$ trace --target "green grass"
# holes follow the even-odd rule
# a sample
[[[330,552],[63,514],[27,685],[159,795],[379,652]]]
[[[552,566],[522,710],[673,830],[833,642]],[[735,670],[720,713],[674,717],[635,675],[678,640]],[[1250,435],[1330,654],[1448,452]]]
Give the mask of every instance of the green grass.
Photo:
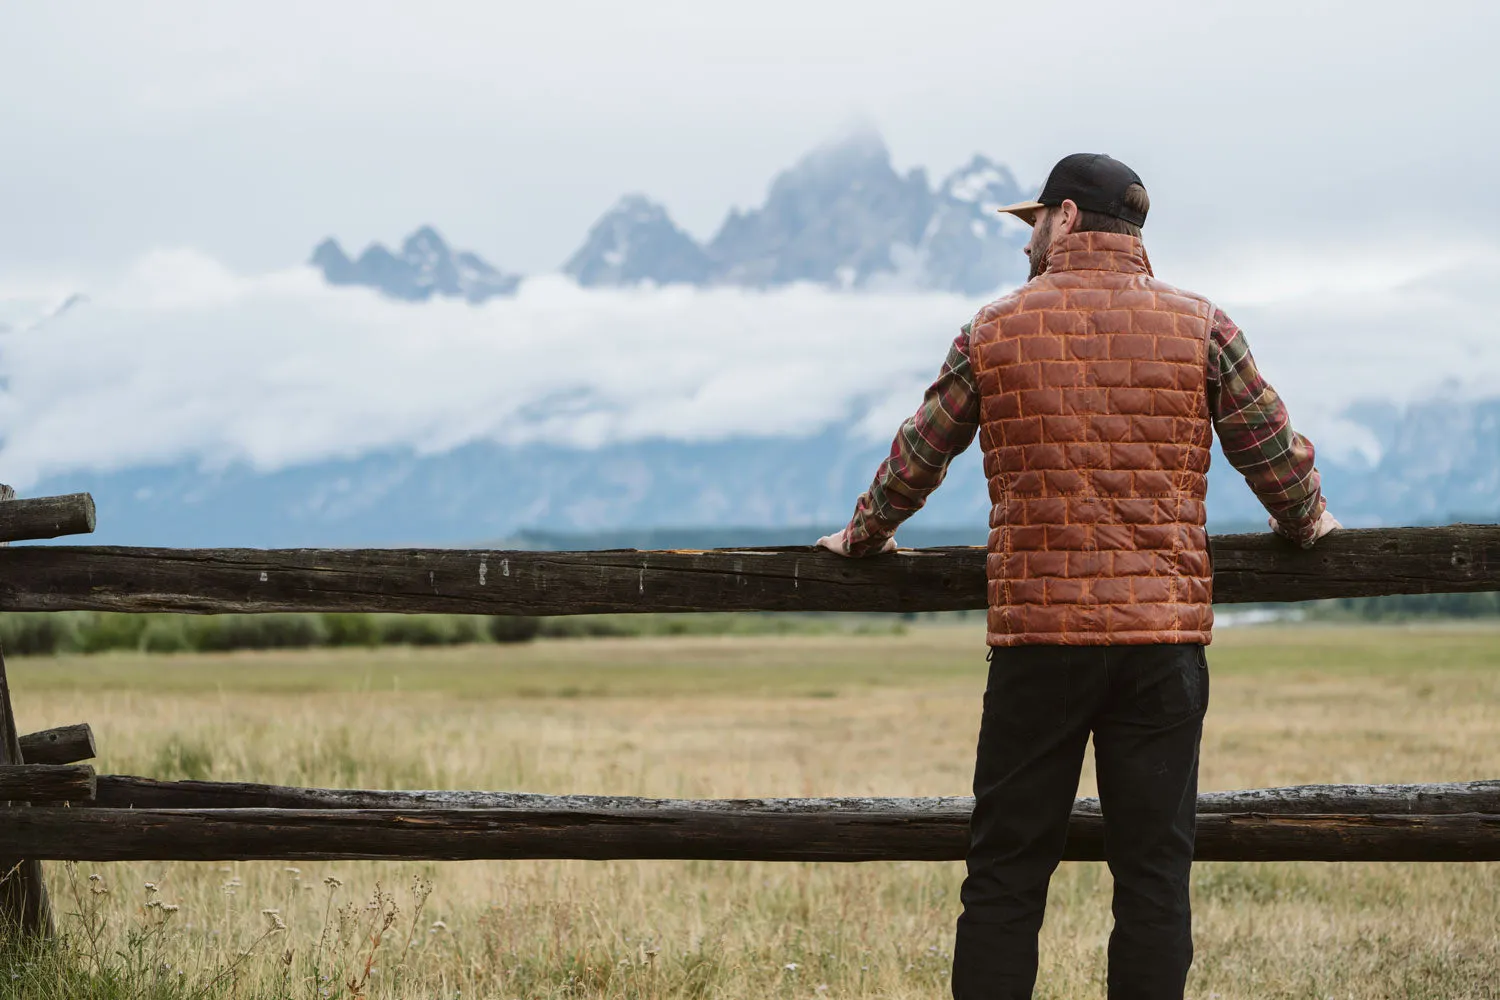
[[[975,630],[970,642],[956,646],[946,635],[939,646],[901,636],[792,636],[773,644],[748,643],[735,636],[622,639],[547,640],[525,645],[480,645],[434,649],[398,647],[162,655],[128,652],[13,659],[8,662],[15,686],[29,690],[286,693],[426,691],[488,698],[698,694],[732,692],[798,695],[823,694],[843,689],[984,676],[983,632]]]
[[[484,644],[443,648],[383,647],[171,655],[121,651],[10,659],[11,677],[22,690],[84,690],[277,693],[426,691],[484,698],[654,696],[748,693],[827,697],[850,690],[951,682],[982,685],[987,668],[982,624],[911,627],[903,634],[794,634],[774,643],[743,642],[733,634],[655,638],[545,640],[525,645]],[[1500,670],[1500,625],[1446,625],[1323,626],[1319,625],[1256,627],[1222,631],[1208,653],[1215,676],[1278,676],[1422,675],[1430,686],[1434,674]]]
[[[689,635],[898,634],[911,616],[874,614],[760,613],[597,615],[549,617],[430,614],[233,614],[209,615],[82,612],[0,612],[0,646],[17,655],[91,654],[117,651],[162,654],[248,650],[394,646],[432,647],[481,643],[523,643],[543,635],[548,638],[685,636]],[[950,621],[965,617],[960,613],[946,616]]]

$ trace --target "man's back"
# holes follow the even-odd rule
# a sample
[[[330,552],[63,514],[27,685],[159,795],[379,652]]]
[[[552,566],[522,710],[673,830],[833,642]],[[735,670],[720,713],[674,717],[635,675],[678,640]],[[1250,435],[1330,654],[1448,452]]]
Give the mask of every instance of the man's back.
[[[1213,306],[1152,277],[1139,239],[1123,234],[1078,231],[1053,245],[1047,272],[981,310],[971,328],[969,355],[981,398],[980,436],[991,500],[989,645],[1131,645],[1169,642],[1208,642],[1212,626],[1211,581],[1204,508],[1212,431],[1206,388]]]

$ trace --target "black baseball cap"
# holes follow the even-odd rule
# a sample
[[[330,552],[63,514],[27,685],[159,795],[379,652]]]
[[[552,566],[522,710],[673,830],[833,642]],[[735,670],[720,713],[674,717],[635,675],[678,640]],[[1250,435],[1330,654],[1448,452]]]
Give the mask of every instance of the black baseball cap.
[[[1104,214],[1141,227],[1146,219],[1145,213],[1132,211],[1125,206],[1125,193],[1132,184],[1143,184],[1137,174],[1125,164],[1105,154],[1076,153],[1065,157],[1054,166],[1041,192],[1035,200],[1002,207],[997,211],[1017,216],[1029,225],[1034,225],[1036,211],[1043,207],[1054,207],[1066,200],[1072,200],[1082,210]]]

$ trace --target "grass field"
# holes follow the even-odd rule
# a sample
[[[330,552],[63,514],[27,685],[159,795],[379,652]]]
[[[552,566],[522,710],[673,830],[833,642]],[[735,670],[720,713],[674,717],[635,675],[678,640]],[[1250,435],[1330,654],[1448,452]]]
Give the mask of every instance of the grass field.
[[[171,656],[122,654],[10,661],[18,721],[25,730],[87,720],[99,735],[101,771],[331,786],[492,789],[681,796],[966,794],[985,670],[980,630],[917,627],[900,636],[791,636],[555,641],[527,645]],[[961,865],[906,863],[850,865],[620,862],[344,863],[315,865],[174,863],[47,866],[66,948],[5,959],[0,996],[321,997],[944,997]],[[1284,627],[1225,630],[1209,653],[1214,682],[1201,771],[1205,790],[1304,782],[1457,780],[1500,777],[1500,629],[1460,627]],[[1195,867],[1196,962],[1188,993],[1196,998],[1500,997],[1500,865],[1211,864]],[[1043,940],[1041,997],[1102,997],[1110,877],[1102,864],[1064,864],[1055,880]]]

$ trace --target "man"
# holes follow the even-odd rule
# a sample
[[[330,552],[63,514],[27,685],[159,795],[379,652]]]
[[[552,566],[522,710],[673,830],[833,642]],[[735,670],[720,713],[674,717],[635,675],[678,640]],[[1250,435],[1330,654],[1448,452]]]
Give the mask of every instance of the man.
[[[941,482],[950,461],[979,433],[992,506],[987,563],[990,664],[974,777],[975,806],[951,983],[957,1000],[1031,997],[1037,971],[1037,944],[1050,876],[1060,860],[1086,745],[1091,732],[1114,892],[1108,979],[1110,998],[1181,998],[1192,955],[1189,880],[1194,838],[1199,744],[1209,688],[1204,647],[1212,639],[1211,566],[1204,507],[1212,432],[1268,511],[1272,529],[1305,548],[1339,524],[1326,511],[1311,443],[1292,430],[1285,407],[1257,370],[1241,332],[1208,300],[1155,279],[1139,237],[1150,203],[1136,172],[1106,155],[1074,154],[1056,164],[1037,200],[1000,209],[1031,224],[1029,282],[982,309],[961,332],[917,413],[905,422],[847,528],[818,542],[841,555],[863,556],[895,549],[894,532]]]

